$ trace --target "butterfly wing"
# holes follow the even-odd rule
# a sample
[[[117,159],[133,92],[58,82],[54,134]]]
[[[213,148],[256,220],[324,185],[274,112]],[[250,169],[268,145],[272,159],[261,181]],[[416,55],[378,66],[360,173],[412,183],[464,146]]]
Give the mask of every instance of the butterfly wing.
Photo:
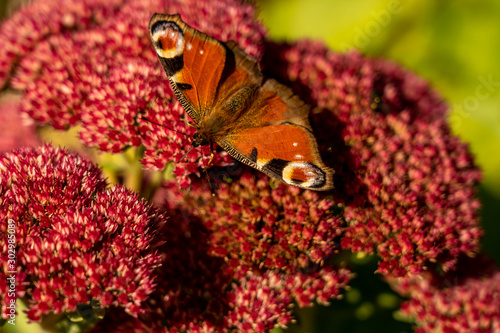
[[[188,26],[176,15],[155,14],[151,19],[149,27],[152,43],[178,100],[208,139],[215,141],[233,157],[263,172],[288,184],[308,189],[319,190],[327,190],[333,188],[333,170],[325,166],[319,155],[316,141],[308,121],[309,108],[287,88],[273,80],[267,80],[262,86],[262,76],[255,61],[232,42],[223,43]]]
[[[219,41],[200,32],[188,26],[181,20],[179,15],[154,14],[150,20],[149,27],[151,41],[170,82],[172,88],[176,96],[191,118],[197,123],[203,114],[211,110],[216,97],[218,85],[225,66],[226,50]]]
[[[260,88],[248,111],[234,130],[217,143],[235,158],[279,180],[291,185],[314,190],[328,190],[333,188],[333,170],[324,165],[318,151],[317,143],[308,120],[309,107],[303,102],[286,87],[279,83],[270,79]]]

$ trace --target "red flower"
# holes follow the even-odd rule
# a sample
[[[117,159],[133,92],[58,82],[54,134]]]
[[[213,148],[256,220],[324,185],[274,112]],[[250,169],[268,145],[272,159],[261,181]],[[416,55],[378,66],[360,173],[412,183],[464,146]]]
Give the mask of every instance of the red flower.
[[[286,273],[281,270],[255,269],[249,270],[248,266],[235,264],[237,260],[225,260],[211,253],[209,248],[211,233],[198,218],[190,216],[184,212],[178,210],[163,227],[164,244],[158,249],[163,259],[162,265],[157,271],[159,278],[154,294],[150,295],[143,312],[135,320],[121,311],[109,311],[92,332],[103,332],[111,330],[118,332],[265,332],[275,327],[284,327],[293,320],[291,309],[294,302],[302,306],[310,306],[315,301],[326,305],[330,299],[341,297],[341,292],[353,276],[348,269],[340,269],[311,267],[306,271],[297,270],[291,273]]]
[[[409,297],[408,301],[402,305],[401,312],[417,322],[417,332],[428,332],[432,331],[466,333],[472,332],[491,333],[500,331],[500,273],[492,261],[484,257],[480,257],[473,260],[467,258],[460,262],[457,270],[449,274],[441,275],[428,273],[418,277],[399,279],[390,279],[391,284],[398,292]]]
[[[341,210],[331,201],[314,191],[303,191],[298,188],[280,184],[275,190],[270,186],[268,177],[260,173],[251,173],[248,169],[240,166],[239,173],[245,171],[238,181],[231,184],[219,183],[216,196],[212,196],[207,182],[203,179],[193,182],[189,190],[179,192],[177,184],[170,184],[166,193],[169,209],[180,208],[192,215],[201,218],[211,232],[209,241],[211,254],[225,258],[230,264],[281,270],[292,273],[305,269],[309,269],[316,264],[322,265],[339,250],[339,240],[345,229],[345,223],[339,214]]]
[[[15,222],[16,268],[7,269],[7,255],[1,258],[4,269],[1,273],[0,294],[2,298],[2,315],[4,319],[8,302],[6,281],[7,271],[17,271],[17,297],[24,297],[28,305],[28,317],[32,320],[40,320],[42,315],[75,310],[78,304],[87,303],[91,298],[98,301],[104,307],[119,306],[132,315],[137,315],[141,310],[136,306],[142,303],[153,290],[156,278],[152,273],[159,262],[160,257],[151,250],[150,243],[153,239],[155,227],[164,217],[141,200],[132,192],[122,187],[105,189],[106,183],[95,165],[63,150],[46,146],[35,149],[23,149],[0,156],[0,206],[1,232],[6,235],[9,221]],[[7,253],[7,237],[1,237],[0,244],[1,253]]]

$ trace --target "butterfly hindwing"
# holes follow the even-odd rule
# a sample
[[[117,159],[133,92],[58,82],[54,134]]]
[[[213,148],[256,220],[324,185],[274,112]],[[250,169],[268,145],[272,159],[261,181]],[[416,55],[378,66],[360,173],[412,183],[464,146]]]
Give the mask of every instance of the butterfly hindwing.
[[[296,96],[286,87],[271,79],[266,81],[260,89],[241,124],[236,125],[234,130],[218,143],[235,158],[263,172],[288,184],[309,189],[320,190],[327,190],[333,188],[333,170],[325,166],[319,154],[316,141],[308,120],[309,107]]]

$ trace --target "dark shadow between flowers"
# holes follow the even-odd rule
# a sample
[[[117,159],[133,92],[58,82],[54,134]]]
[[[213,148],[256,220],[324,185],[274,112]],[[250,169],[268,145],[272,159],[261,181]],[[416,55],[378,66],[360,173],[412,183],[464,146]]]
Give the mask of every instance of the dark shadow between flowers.
[[[311,106],[310,120],[319,148],[321,156],[326,165],[335,170],[334,179],[334,189],[332,193],[338,202],[350,205],[360,206],[364,204],[367,198],[366,189],[360,178],[356,174],[357,170],[356,161],[350,151],[350,148],[343,139],[342,134],[343,134],[345,125],[339,120],[332,110],[318,108],[316,102],[312,97],[310,89],[305,85],[298,81],[290,81],[287,74],[287,67],[290,65],[284,55],[291,45],[284,43],[279,43],[267,42],[265,45],[265,51],[261,62],[263,74],[267,77],[271,77],[289,87],[304,101]]]
[[[298,81],[294,81],[290,80],[287,73],[290,63],[285,56],[286,52],[292,49],[292,45],[287,43],[275,43],[267,40],[264,44],[264,50],[262,58],[260,62],[261,71],[264,76],[264,80],[270,78],[274,79],[290,88],[296,94],[306,103],[313,107],[316,105],[316,101],[312,97],[311,90],[305,85]]]
[[[497,269],[494,259],[483,253],[478,253],[475,257],[470,257],[462,254],[457,259],[456,268],[447,272],[443,272],[442,268],[438,266],[430,267],[425,276],[429,281],[431,286],[439,290],[455,287],[466,286],[468,281],[471,279],[482,279],[490,277],[496,273]]]
[[[226,183],[230,183],[240,177],[244,173],[245,169],[250,167],[237,160],[233,159],[233,161],[228,165],[223,167],[219,166],[213,166],[206,170],[210,187],[215,195],[219,187],[219,184]],[[217,151],[218,151],[223,149],[217,146]]]

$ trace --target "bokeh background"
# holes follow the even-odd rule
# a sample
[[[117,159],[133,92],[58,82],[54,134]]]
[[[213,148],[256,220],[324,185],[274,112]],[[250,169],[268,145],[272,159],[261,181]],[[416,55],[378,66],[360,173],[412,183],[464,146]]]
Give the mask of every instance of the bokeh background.
[[[485,231],[483,250],[492,256],[500,263],[500,32],[500,1],[495,0],[323,0],[256,0],[259,16],[269,30],[271,39],[278,41],[292,41],[302,38],[321,39],[333,50],[344,52],[354,49],[371,57],[381,57],[391,59],[412,70],[428,80],[450,104],[449,119],[453,132],[469,144],[478,164],[484,170],[484,178],[479,190],[482,203],[482,221]],[[379,332],[412,332],[411,323],[397,313],[401,299],[373,274],[376,267],[376,257],[358,257],[353,259],[357,276],[343,301],[336,301],[329,307],[318,306],[296,310],[297,322],[286,330],[276,329],[272,333]],[[19,4],[19,0],[0,0],[0,17],[4,17]],[[21,325],[16,332],[42,332],[41,327]]]

